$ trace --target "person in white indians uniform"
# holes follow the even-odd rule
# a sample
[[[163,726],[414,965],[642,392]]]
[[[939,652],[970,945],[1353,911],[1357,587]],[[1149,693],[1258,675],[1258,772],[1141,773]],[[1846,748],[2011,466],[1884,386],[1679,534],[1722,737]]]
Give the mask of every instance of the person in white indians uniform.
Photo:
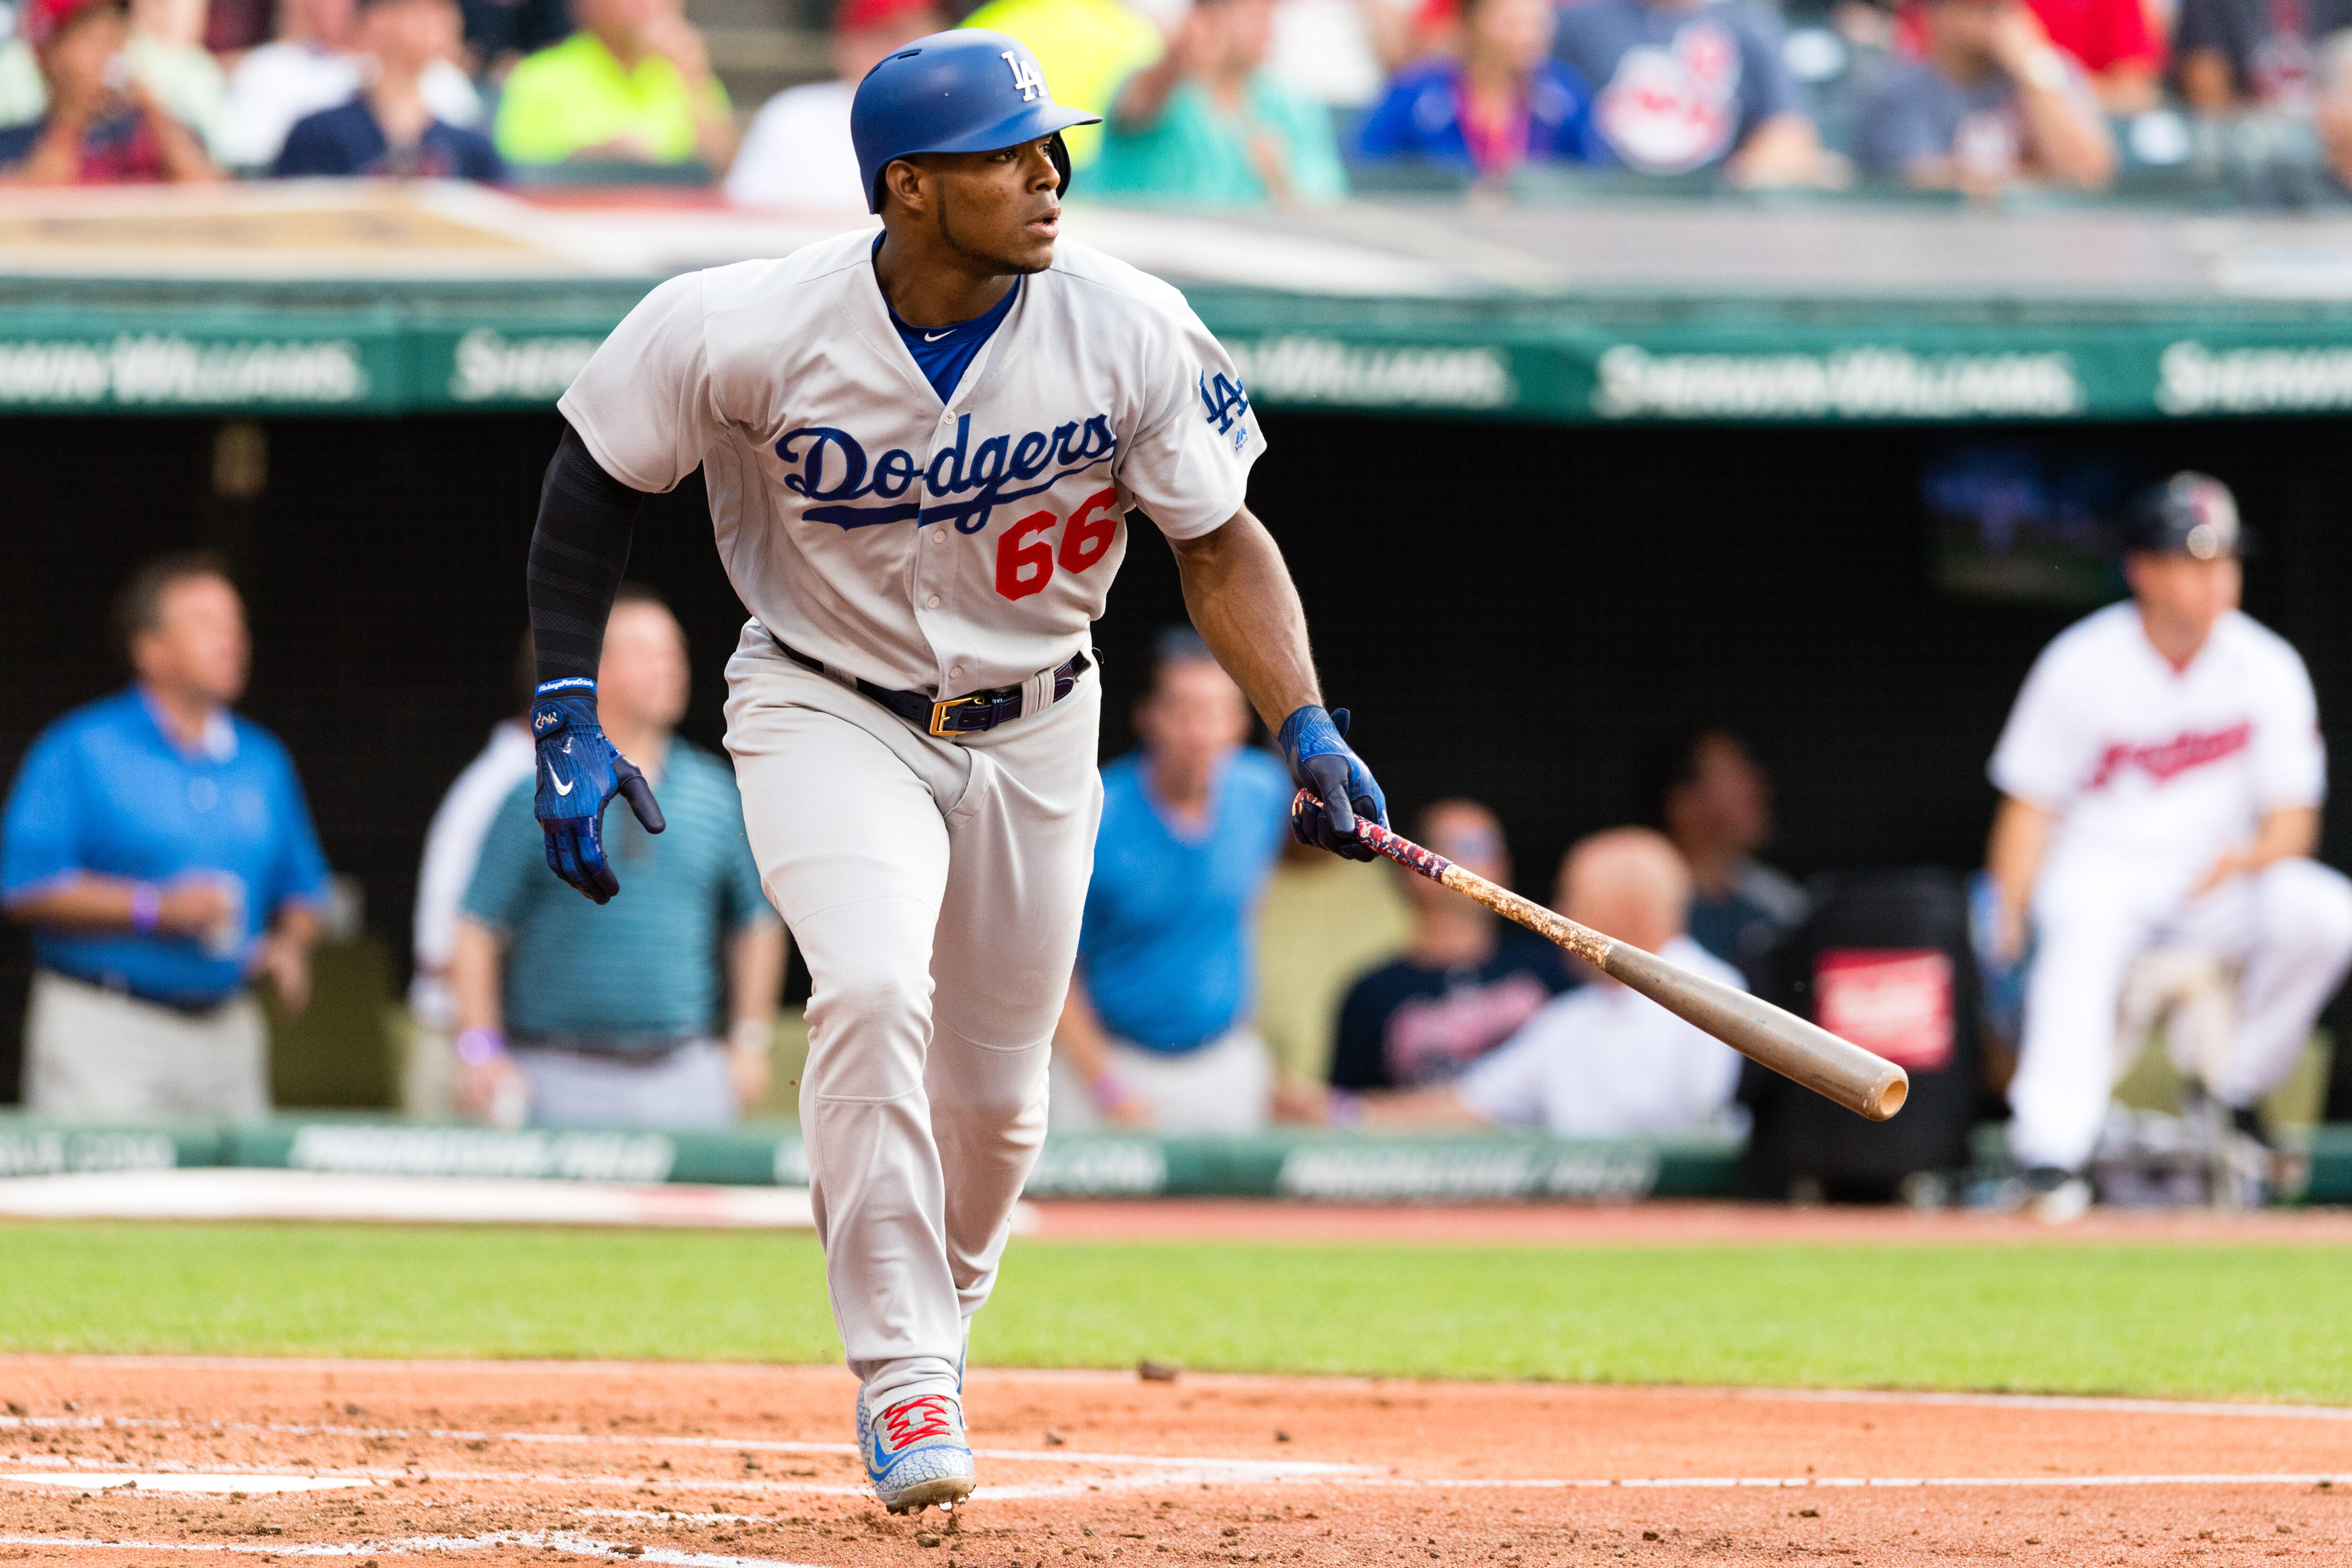
[[[530,566],[539,667],[537,806],[552,869],[601,903],[620,890],[598,837],[602,802],[617,792],[657,831],[653,793],[595,723],[594,656],[641,493],[667,491],[701,465],[723,563],[751,615],[729,668],[728,735],[761,882],[801,946],[813,977],[801,1116],[832,1302],[859,1393],[858,1437],[877,1495],[894,1512],[959,1501],[975,1484],[960,1403],[968,1325],[992,1287],[1012,1211],[1045,1130],[1051,1035],[1071,975],[1102,792],[1096,767],[1099,681],[1087,644],[1139,508],[1173,549],[1194,625],[1277,734],[1293,778],[1328,804],[1297,818],[1300,837],[1360,859],[1355,817],[1386,821],[1379,786],[1343,740],[1347,713],[1322,708],[1299,602],[1277,547],[1243,500],[1263,439],[1233,363],[1173,288],[1056,235],[1068,164],[1058,132],[1095,119],[1055,105],[1032,54],[1009,36],[969,29],[922,37],[873,68],[853,100],[852,134],[883,233],[854,232],[788,257],[678,277],[655,289],[600,349],[560,404],[569,426],[549,470]]]
[[[2111,1093],[2119,992],[2131,958],[2162,941],[2216,949],[2242,965],[2241,1019],[2224,1081],[2211,1086],[2247,1133],[2258,1135],[2253,1103],[2284,1079],[2352,956],[2352,881],[2314,861],[2326,767],[2311,682],[2294,647],[2237,609],[2242,579],[2239,514],[2228,489],[2208,476],[2181,472],[2138,500],[2128,522],[2125,570],[2134,598],[2090,615],[2053,640],[2031,668],[1990,763],[2001,797],[1988,858],[2000,901],[2000,957],[2016,958],[2030,925],[2038,947],[2027,989],[2021,1057],[2011,1088],[2011,1144],[2046,1216],[2072,1217],[2091,1195],[2081,1173],[2095,1146]]]

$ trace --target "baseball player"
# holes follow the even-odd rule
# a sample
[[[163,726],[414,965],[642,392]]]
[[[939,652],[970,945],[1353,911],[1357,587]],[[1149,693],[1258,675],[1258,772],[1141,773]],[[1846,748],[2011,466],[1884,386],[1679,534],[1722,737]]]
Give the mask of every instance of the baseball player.
[[[2211,1087],[2247,1134],[2260,1136],[2252,1106],[2288,1074],[2319,1012],[2352,960],[2352,881],[2315,861],[2326,762],[2310,678],[2294,647],[2240,611],[2240,519],[2229,489],[2206,475],[2181,472],[2137,500],[2127,522],[2125,572],[2134,597],[2081,620],[2046,647],[2030,671],[1990,764],[2001,796],[1988,858],[2000,900],[1999,959],[2020,953],[2030,918],[2038,949],[2027,986],[2021,1061],[2011,1089],[2012,1145],[2046,1217],[2072,1218],[2091,1196],[2082,1175],[2110,1102],[2119,993],[2129,960],[2158,942],[2186,942],[2219,951],[2243,965],[2240,1023],[2225,1080]]]
[[[815,1220],[847,1363],[859,1377],[858,1439],[877,1496],[893,1512],[955,1503],[975,1486],[960,1397],[969,1321],[991,1292],[1013,1205],[1043,1138],[1051,1036],[1071,974],[1102,792],[1096,767],[1100,679],[1087,642],[1139,508],[1173,548],[1194,625],[1272,726],[1294,778],[1331,805],[1300,821],[1301,838],[1360,859],[1355,816],[1386,820],[1382,794],[1321,702],[1299,601],[1273,538],[1244,504],[1247,475],[1265,442],[1233,363],[1174,289],[1056,234],[1069,166],[1060,132],[1096,119],[1056,105],[1031,51],[1009,36],[971,28],[919,38],[878,64],[856,89],[851,123],[864,185],[883,224],[791,255],[678,277],[655,289],[600,349],[560,404],[568,426],[548,473],[529,569],[539,659],[537,809],[553,870],[600,903],[619,890],[600,843],[601,805],[617,791],[657,831],[653,793],[596,723],[596,647],[642,493],[667,491],[701,465],[722,562],[751,615],[729,667],[728,738],[764,889],[799,941],[813,978],[801,1111]]]

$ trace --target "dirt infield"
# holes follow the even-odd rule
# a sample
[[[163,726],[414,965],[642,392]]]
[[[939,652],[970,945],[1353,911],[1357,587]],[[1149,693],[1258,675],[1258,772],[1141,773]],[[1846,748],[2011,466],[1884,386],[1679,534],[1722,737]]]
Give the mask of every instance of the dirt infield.
[[[638,1364],[214,1361],[0,1357],[0,1558],[104,1564],[310,1557],[518,1563],[599,1557],[680,1563],[916,1564],[1042,1568],[1085,1563],[1911,1563],[1952,1556],[2069,1564],[2352,1561],[2352,1410],[2066,1399],[1611,1388],[1187,1376],[1170,1384],[1103,1373],[973,1373],[969,1394],[984,1487],[952,1521],[889,1519],[866,1496],[847,1439],[851,1380],[837,1369]]]

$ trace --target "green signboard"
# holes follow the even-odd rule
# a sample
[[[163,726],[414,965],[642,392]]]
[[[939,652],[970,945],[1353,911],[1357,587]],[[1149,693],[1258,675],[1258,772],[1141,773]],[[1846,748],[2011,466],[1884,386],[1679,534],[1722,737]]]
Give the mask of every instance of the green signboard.
[[[2105,420],[2323,414],[2352,409],[2352,307],[2322,303],[2110,307],[1718,300],[1682,304],[1565,298],[1365,300],[1202,289],[1192,301],[1233,353],[1259,405],[1559,422],[1847,423]],[[31,413],[354,414],[548,408],[648,284],[644,280],[558,284],[145,285],[95,280],[0,288],[0,411]]]

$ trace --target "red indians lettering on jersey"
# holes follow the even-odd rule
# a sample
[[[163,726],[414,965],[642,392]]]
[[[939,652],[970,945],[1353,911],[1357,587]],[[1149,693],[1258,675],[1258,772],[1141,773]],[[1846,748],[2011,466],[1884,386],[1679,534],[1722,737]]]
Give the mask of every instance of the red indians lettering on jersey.
[[[1387,1031],[1385,1056],[1392,1077],[1400,1083],[1415,1083],[1454,1074],[1515,1032],[1550,1001],[1550,991],[1531,975],[1513,974],[1491,985],[1462,986],[1436,998],[1419,998],[1401,1004],[1391,1016]]]
[[[2113,742],[2103,750],[2100,762],[2085,787],[2093,791],[2104,787],[2127,770],[2137,768],[2159,785],[2186,772],[2228,758],[2246,749],[2252,737],[2252,723],[2242,721],[2225,729],[2206,733],[2184,732],[2168,741],[2144,745]]]

